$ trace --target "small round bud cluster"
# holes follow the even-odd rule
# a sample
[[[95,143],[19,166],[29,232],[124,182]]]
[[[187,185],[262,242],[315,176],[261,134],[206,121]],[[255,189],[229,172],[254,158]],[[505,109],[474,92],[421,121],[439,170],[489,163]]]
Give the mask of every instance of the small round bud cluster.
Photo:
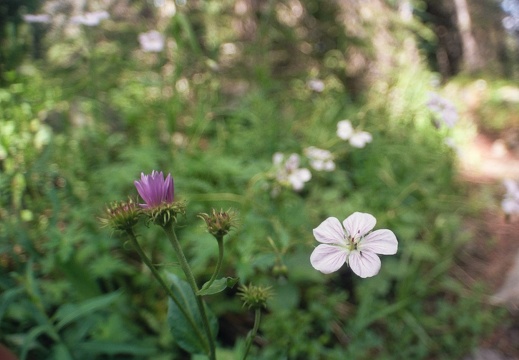
[[[211,215],[205,213],[199,214],[199,217],[203,219],[206,223],[208,232],[217,238],[221,238],[226,235],[230,231],[232,227],[236,227],[237,217],[235,212],[231,210],[225,211],[221,210],[217,212],[214,208]]]
[[[249,286],[244,285],[240,286],[238,294],[241,298],[245,306],[246,306],[250,309],[255,309],[266,308],[266,304],[268,300],[272,297],[271,287],[256,286],[249,284]]]
[[[105,226],[112,228],[114,230],[124,231],[131,230],[133,226],[137,224],[141,210],[134,201],[130,198],[128,201],[114,202],[106,208],[106,217],[100,219],[101,223]]]
[[[284,264],[276,264],[272,269],[272,274],[276,277],[286,277],[288,274],[288,267]]]

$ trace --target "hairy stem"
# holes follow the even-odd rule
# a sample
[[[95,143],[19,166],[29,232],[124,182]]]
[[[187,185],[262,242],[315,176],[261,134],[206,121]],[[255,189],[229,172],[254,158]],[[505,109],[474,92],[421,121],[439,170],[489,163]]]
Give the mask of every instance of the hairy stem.
[[[223,262],[224,250],[223,240],[223,236],[218,236],[217,239],[219,252],[216,267],[212,276],[208,282],[202,287],[205,288],[209,288],[216,279],[217,278],[221,268]]]
[[[259,308],[255,310],[255,319],[253,328],[248,334],[246,340],[246,345],[242,360],[245,360],[247,357],[249,352],[252,345],[252,343],[258,331],[261,319],[261,308],[260,310]]]
[[[215,345],[213,336],[211,331],[202,296],[198,295],[199,290],[196,281],[181,247],[171,223],[163,227],[163,228],[176,254],[187,281],[191,287],[196,298],[197,306],[198,306],[209,345],[209,356],[210,360],[215,360]]]
[[[202,342],[208,351],[209,346],[205,338],[196,324],[192,316],[185,308],[182,304],[177,297],[167,285],[154,266],[151,261],[145,253],[138,242],[133,230],[126,230],[129,236],[132,244],[144,263],[149,268],[153,275],[169,296],[178,307],[184,316],[188,321],[195,332],[197,336]]]

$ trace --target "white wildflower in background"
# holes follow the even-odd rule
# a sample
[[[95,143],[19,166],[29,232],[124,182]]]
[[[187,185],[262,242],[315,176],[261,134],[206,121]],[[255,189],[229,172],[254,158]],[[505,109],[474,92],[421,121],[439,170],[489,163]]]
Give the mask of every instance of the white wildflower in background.
[[[435,121],[437,127],[445,126],[448,128],[452,128],[457,123],[458,119],[458,113],[456,108],[454,104],[448,100],[433,92],[430,92],[428,100],[426,104],[429,109],[436,115],[436,123]]]
[[[444,144],[450,148],[454,149],[455,151],[458,147],[458,146],[454,138],[450,137],[446,137],[444,140]]]
[[[151,31],[144,33],[139,34],[138,39],[142,50],[146,52],[161,52],[164,48],[165,44],[165,40],[163,35],[159,32],[155,30],[151,30]]]
[[[273,163],[276,168],[276,179],[280,184],[292,187],[295,191],[299,191],[303,189],[305,183],[311,179],[311,174],[309,170],[305,168],[299,168],[300,162],[300,156],[294,153],[285,160],[284,154],[278,152],[273,155]]]
[[[335,170],[335,164],[333,160],[333,156],[331,152],[327,150],[322,149],[312,146],[305,149],[304,152],[308,158],[310,162],[310,166],[314,169],[318,171],[327,171],[329,172]]]
[[[377,254],[386,255],[392,255],[396,253],[398,248],[398,242],[394,233],[387,229],[383,229],[370,232],[374,227],[376,223],[375,217],[367,213],[355,212],[344,220],[342,226],[338,219],[334,217],[328,218],[313,230],[314,237],[320,243],[311,254],[310,261],[313,267],[317,270],[327,274],[340,270],[344,263],[348,264],[354,273],[363,278],[371,277],[377,274],[381,267],[381,262]]]
[[[337,123],[337,133],[338,137],[344,140],[348,140],[351,146],[358,148],[363,148],[368,143],[372,142],[372,136],[369,132],[355,130],[349,120],[342,120]]]
[[[510,215],[515,214],[519,214],[519,183],[510,179],[507,179],[502,182],[506,189],[506,192],[502,201],[501,205],[503,210],[505,214]]]
[[[28,23],[50,23],[51,21],[51,16],[48,14],[25,14],[27,15],[23,15],[23,20]]]
[[[307,87],[311,90],[320,93],[324,91],[325,87],[325,85],[323,81],[318,79],[312,79],[307,82]]]
[[[88,12],[81,15],[72,16],[70,21],[74,24],[79,24],[87,26],[95,26],[99,25],[101,21],[109,18],[110,17],[108,12],[104,11],[97,11],[93,12]]]

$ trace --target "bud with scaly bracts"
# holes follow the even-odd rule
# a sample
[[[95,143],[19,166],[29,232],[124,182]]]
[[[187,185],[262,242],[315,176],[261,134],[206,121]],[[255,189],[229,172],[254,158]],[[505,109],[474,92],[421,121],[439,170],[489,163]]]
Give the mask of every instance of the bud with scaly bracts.
[[[245,306],[246,306],[250,309],[256,309],[266,308],[266,304],[268,300],[272,297],[271,287],[256,286],[249,284],[249,286],[244,285],[240,286],[238,294],[241,298]]]
[[[199,214],[199,217],[203,219],[206,223],[208,232],[214,236],[215,238],[220,239],[224,236],[227,235],[231,228],[236,227],[237,217],[235,212],[231,210],[225,211],[221,210],[217,212],[214,208],[211,215],[205,213]]]
[[[101,223],[105,226],[112,228],[114,230],[122,231],[126,231],[131,230],[133,226],[137,224],[141,210],[133,200],[130,197],[128,201],[115,202],[106,208],[107,217],[100,218]]]

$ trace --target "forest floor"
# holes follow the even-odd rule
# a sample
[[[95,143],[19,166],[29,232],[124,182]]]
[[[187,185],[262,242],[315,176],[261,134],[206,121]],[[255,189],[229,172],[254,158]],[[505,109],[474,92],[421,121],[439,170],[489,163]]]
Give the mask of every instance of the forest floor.
[[[470,195],[475,198],[476,202],[484,202],[483,211],[477,211],[478,215],[466,219],[466,229],[471,233],[471,240],[463,249],[459,258],[459,274],[469,282],[481,282],[485,284],[489,292],[488,297],[490,304],[494,295],[502,289],[514,266],[519,260],[519,216],[507,219],[499,206],[505,190],[502,181],[507,178],[519,180],[519,154],[507,149],[499,138],[479,133],[474,138],[469,144],[462,148],[459,165],[461,181],[469,186]],[[515,298],[515,305],[509,302],[496,305],[504,308],[507,313],[506,320],[493,331],[467,359],[478,360],[519,360],[519,298]],[[519,282],[514,287],[519,289]]]

